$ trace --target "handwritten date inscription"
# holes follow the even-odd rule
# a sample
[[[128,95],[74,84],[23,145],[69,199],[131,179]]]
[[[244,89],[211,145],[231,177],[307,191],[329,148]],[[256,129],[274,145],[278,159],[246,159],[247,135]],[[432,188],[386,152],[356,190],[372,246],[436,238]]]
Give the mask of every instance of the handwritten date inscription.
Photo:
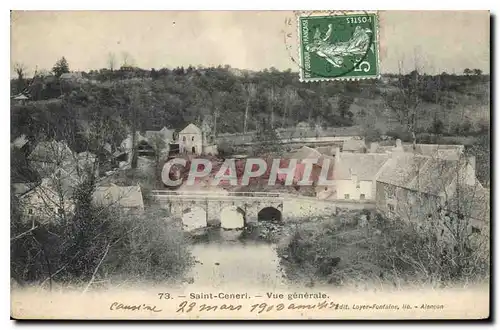
[[[250,312],[255,312],[258,314],[275,311],[281,311],[285,309],[292,310],[337,309],[348,309],[347,306],[332,302],[323,301],[315,304],[294,304],[296,303],[285,304],[281,303],[277,304],[257,303],[250,306]],[[226,304],[218,305],[198,304],[195,302],[184,301],[178,305],[177,313],[189,313],[194,311],[199,312],[212,312],[222,310],[238,311],[242,309],[242,305],[238,305]]]

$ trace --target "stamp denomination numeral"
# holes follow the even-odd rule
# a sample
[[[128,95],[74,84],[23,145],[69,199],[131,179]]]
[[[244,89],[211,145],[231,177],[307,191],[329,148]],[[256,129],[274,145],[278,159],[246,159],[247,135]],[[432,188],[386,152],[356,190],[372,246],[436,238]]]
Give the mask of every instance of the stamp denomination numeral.
[[[347,23],[351,24],[364,23],[371,23],[372,21],[372,20],[370,16],[366,17],[347,17],[346,19]]]

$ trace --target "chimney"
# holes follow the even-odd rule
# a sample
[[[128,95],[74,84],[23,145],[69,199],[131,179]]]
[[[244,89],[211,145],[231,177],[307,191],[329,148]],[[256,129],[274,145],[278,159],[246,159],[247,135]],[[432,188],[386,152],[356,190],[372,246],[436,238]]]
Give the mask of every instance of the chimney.
[[[376,153],[377,148],[378,150],[379,144],[376,142],[372,142],[370,146],[370,151],[368,152],[372,153]]]

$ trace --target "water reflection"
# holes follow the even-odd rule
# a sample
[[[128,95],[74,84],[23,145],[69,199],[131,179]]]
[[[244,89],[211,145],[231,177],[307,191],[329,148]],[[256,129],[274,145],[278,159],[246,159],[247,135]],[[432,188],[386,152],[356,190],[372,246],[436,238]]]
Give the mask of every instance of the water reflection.
[[[279,258],[274,244],[242,238],[242,230],[225,230],[221,228],[208,230],[206,235],[192,245],[192,253],[197,261],[188,275],[193,286],[207,286],[215,288],[228,288],[263,287],[271,289],[282,287],[286,284],[279,262]]]
[[[232,229],[243,228],[245,225],[245,216],[244,212],[241,208],[233,207],[227,207],[222,210],[220,217],[221,227],[225,229]]]
[[[192,207],[194,208],[189,208],[184,211],[182,218],[183,228],[187,231],[195,230],[196,229],[205,228],[207,225],[206,217],[206,213],[204,209],[200,207]]]

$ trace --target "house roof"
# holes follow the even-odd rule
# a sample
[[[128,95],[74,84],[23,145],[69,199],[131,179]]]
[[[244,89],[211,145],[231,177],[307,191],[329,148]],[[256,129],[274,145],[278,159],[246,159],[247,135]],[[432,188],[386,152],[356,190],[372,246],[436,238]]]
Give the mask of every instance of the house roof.
[[[288,157],[292,159],[302,160],[305,159],[320,159],[322,155],[320,152],[312,148],[305,146],[303,146],[303,147],[293,152],[288,154]]]
[[[324,155],[330,156],[334,156],[336,152],[336,148],[332,146],[322,146],[314,148],[314,149]]]
[[[66,173],[63,169],[59,169],[59,177],[57,177],[56,173],[49,177],[43,178],[40,184],[34,187],[21,195],[22,198],[26,197],[29,198],[32,194],[36,194],[50,198],[50,194],[61,194],[65,196],[65,198],[70,198],[74,191],[77,184],[75,177],[70,174]]]
[[[25,195],[23,194],[27,193],[36,187],[40,183],[34,182],[29,182],[27,183],[13,183],[11,184],[14,194],[18,196]]]
[[[20,148],[24,147],[28,142],[29,141],[24,133],[22,135],[16,138],[11,144],[13,147]]]
[[[406,187],[410,189],[434,195],[438,195],[445,191],[446,187],[456,178],[459,163],[455,161],[435,158],[429,158],[418,170],[417,174],[411,181],[407,183]]]
[[[181,130],[179,134],[200,134],[202,133],[200,128],[199,128],[195,125],[191,123],[192,124],[187,125],[183,130]]]
[[[464,149],[464,145],[451,145],[429,144],[415,144],[415,151],[412,144],[404,144],[402,145],[404,152],[414,153],[413,152],[418,154],[440,158],[454,160],[458,160]]]
[[[428,158],[420,155],[415,155],[412,153],[399,153],[397,154],[393,153],[383,167],[377,180],[377,181],[394,185],[404,187],[408,185],[416,176],[420,167],[428,160]]]
[[[370,181],[376,179],[377,174],[384,164],[389,159],[389,155],[383,154],[359,153],[341,153],[339,158],[335,166],[335,179],[340,180],[351,180],[352,175],[356,175],[360,181]]]
[[[166,140],[171,140],[173,139],[173,135],[175,131],[176,130],[165,128],[167,127],[163,127],[161,130],[157,131],[149,130],[150,131],[145,131],[145,137],[148,139],[150,139],[157,135],[164,136],[162,137]]]
[[[59,141],[44,141],[39,143],[38,143],[28,158],[32,161],[39,162],[53,163],[60,162],[64,162],[70,160],[72,156],[72,152],[65,142]]]
[[[16,95],[12,98],[15,100],[28,100],[29,98],[28,96],[23,93],[20,93]]]
[[[111,186],[103,186],[97,187],[94,193],[94,202],[104,205],[116,204],[118,206],[128,208],[143,208],[144,206],[143,200],[142,191],[140,186],[118,186],[112,183]]]
[[[357,151],[361,150],[366,149],[366,145],[364,140],[354,139],[350,139],[343,142],[342,150],[345,151]]]
[[[444,159],[410,153],[395,153],[384,166],[377,181],[382,182],[425,193],[434,195],[438,195],[444,193],[446,189],[463,169],[468,164],[464,158],[459,161],[451,159]]]

